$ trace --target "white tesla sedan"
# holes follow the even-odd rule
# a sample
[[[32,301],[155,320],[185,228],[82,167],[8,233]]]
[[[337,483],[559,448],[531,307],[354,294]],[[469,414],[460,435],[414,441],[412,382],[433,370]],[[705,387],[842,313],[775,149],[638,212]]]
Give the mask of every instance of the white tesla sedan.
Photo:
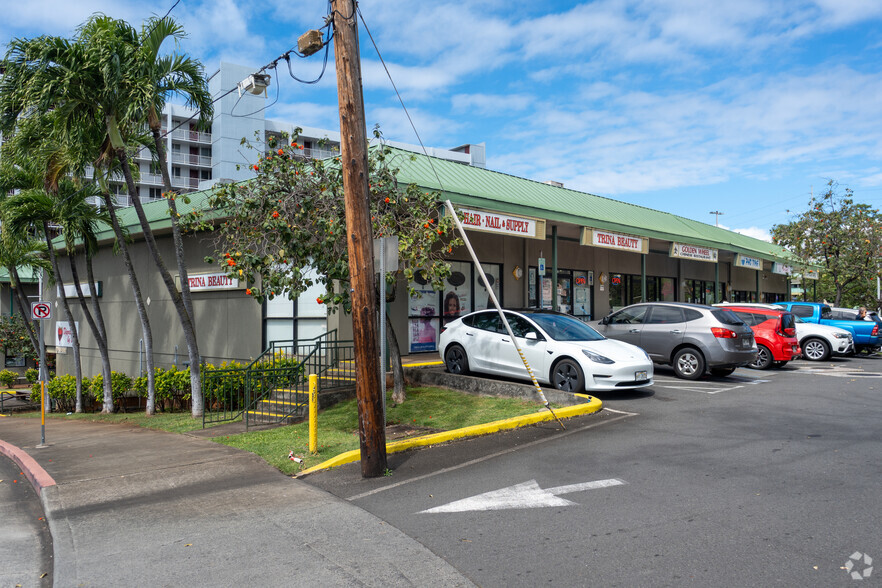
[[[567,392],[578,393],[589,391],[632,389],[650,386],[653,382],[653,363],[641,348],[624,342],[608,339],[583,322],[569,315],[550,311],[531,309],[527,310],[504,310],[505,315],[520,348],[539,382]],[[448,323],[440,335],[440,351],[449,372],[462,375],[472,371],[529,380],[529,375],[496,310],[485,310],[472,313]]]

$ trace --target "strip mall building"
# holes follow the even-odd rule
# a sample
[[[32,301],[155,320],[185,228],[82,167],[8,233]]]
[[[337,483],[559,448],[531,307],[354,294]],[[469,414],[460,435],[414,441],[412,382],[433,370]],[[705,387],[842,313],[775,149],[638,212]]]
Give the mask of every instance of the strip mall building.
[[[482,284],[465,247],[453,251],[448,258],[453,270],[441,292],[415,282],[419,295],[409,299],[403,281],[388,309],[403,354],[435,351],[441,326],[453,316],[489,307],[488,285],[504,306],[555,308],[586,320],[600,318],[617,308],[640,301],[670,300],[711,304],[720,300],[772,302],[789,299],[791,273],[803,271],[789,266],[786,251],[773,244],[675,215],[438,158],[395,150],[400,182],[439,191],[465,214],[465,227],[489,282]],[[213,365],[226,360],[246,361],[259,355],[273,341],[308,339],[336,328],[340,339],[351,339],[351,320],[341,313],[326,315],[325,307],[315,302],[320,291],[306,292],[297,299],[277,298],[262,305],[244,294],[246,284],[227,278],[216,266],[206,265],[203,257],[214,254],[208,234],[187,235],[185,247],[201,355]],[[113,234],[107,229],[99,235],[103,246],[95,260],[95,272],[108,329],[113,369],[134,375],[145,368],[140,326],[123,260],[112,252]],[[133,209],[124,209],[120,215],[135,239],[132,251],[153,328],[155,356],[158,366],[183,365],[188,354],[172,303],[141,238]],[[44,295],[56,307],[48,347],[57,353],[58,373],[73,372],[72,355],[68,352],[70,324],[61,314],[57,288]],[[166,202],[145,204],[164,259],[171,264],[174,258]],[[71,305],[83,348],[84,374],[100,373],[98,350],[77,303]],[[205,207],[207,192],[191,193],[191,207]]]

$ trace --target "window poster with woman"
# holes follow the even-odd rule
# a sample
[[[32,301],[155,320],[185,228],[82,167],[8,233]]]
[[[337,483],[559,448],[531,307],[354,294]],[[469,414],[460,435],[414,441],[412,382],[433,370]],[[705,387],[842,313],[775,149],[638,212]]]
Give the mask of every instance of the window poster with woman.
[[[435,291],[417,272],[410,284],[417,294],[414,298],[410,298],[409,319],[409,352],[413,353],[437,351],[437,344],[439,305],[439,292]]]
[[[450,262],[452,272],[445,281],[442,302],[443,324],[470,312],[471,298],[471,265],[466,262]]]

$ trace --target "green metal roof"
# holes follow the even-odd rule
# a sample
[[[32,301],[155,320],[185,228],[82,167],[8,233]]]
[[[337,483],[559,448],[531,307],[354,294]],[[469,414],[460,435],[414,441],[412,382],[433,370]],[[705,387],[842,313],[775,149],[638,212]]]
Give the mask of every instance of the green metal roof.
[[[669,241],[721,249],[773,261],[794,264],[798,263],[785,249],[775,244],[673,214],[519,177],[394,148],[390,148],[393,153],[391,164],[400,169],[398,180],[405,184],[415,184],[426,190],[436,190],[455,204],[526,216]],[[143,204],[144,211],[154,231],[171,228],[167,203],[162,200]],[[206,209],[210,190],[187,194],[191,201],[188,205],[179,197],[177,204],[180,213]],[[120,223],[134,235],[141,234],[135,208],[118,209]],[[100,240],[114,240],[111,227],[103,227],[98,236]]]
[[[727,250],[769,260],[794,264],[794,260],[784,248],[765,241],[669,213],[590,194],[445,160],[393,149],[400,155],[394,159],[394,165],[400,168],[399,181],[408,184],[413,183],[423,188],[441,191],[444,197],[459,205],[485,208],[504,213],[517,214],[641,236]]]
[[[21,282],[27,284],[38,283],[39,279],[31,267],[19,267],[18,272]],[[4,267],[0,267],[0,283],[11,283],[12,281],[10,273],[8,269]]]

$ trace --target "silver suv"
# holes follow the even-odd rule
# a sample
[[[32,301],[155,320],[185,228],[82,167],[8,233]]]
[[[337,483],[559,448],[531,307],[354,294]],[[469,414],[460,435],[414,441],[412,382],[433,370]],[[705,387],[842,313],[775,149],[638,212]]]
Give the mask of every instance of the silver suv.
[[[698,304],[665,302],[654,302],[631,305],[609,315],[603,319],[589,324],[607,337],[627,342],[643,348],[655,363],[672,365],[677,377],[692,380],[700,378],[707,371],[716,376],[728,376],[737,368],[756,361],[757,348],[751,328],[730,311]]]

